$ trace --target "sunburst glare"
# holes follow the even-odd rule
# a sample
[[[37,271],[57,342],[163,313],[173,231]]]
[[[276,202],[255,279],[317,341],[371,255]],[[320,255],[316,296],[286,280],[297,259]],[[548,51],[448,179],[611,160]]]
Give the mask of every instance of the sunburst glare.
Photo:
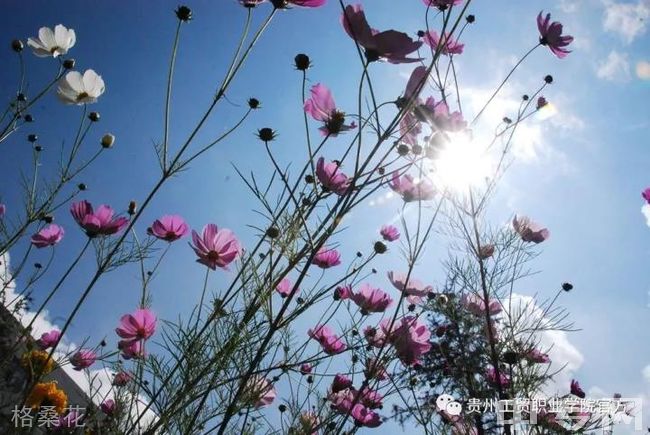
[[[490,154],[478,141],[474,141],[465,135],[458,135],[451,140],[440,152],[438,157],[433,161],[430,167],[430,178],[439,188],[458,193],[466,192],[469,187],[480,185],[492,176],[495,166]]]

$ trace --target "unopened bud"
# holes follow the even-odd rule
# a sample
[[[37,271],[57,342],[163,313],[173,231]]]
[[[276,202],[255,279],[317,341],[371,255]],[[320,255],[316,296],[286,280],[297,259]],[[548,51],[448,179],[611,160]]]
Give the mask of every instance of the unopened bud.
[[[103,148],[111,148],[113,145],[115,140],[115,136],[112,134],[108,133],[103,136],[101,140],[101,144]]]
[[[91,112],[88,116],[89,119],[93,122],[98,122],[100,119],[100,114],[97,112]]]
[[[68,70],[73,69],[75,66],[75,60],[73,59],[65,59],[63,63],[63,67]]]
[[[311,63],[310,62],[310,58],[305,54],[301,53],[297,55],[296,55],[294,59],[296,69],[301,71],[305,71],[310,67]]]
[[[14,39],[11,44],[11,48],[16,52],[20,52],[24,49],[24,45],[22,41],[18,39]]]
[[[129,202],[128,209],[128,213],[129,215],[133,215],[136,213],[137,209],[137,205],[136,201],[133,201],[133,200]]]

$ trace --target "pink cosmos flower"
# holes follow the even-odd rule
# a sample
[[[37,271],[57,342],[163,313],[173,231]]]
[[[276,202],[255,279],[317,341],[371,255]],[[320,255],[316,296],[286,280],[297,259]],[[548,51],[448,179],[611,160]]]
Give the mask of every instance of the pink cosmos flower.
[[[79,371],[89,367],[94,364],[97,358],[95,353],[91,350],[81,349],[70,358],[70,362],[74,370]]]
[[[440,130],[450,132],[456,132],[464,130],[467,126],[467,122],[463,118],[462,113],[458,111],[450,112],[448,105],[443,101],[436,103],[434,97],[429,97],[426,101],[424,105],[417,107],[416,113],[434,127]]]
[[[413,365],[419,363],[420,357],[429,351],[431,347],[429,340],[431,334],[427,325],[421,322],[415,316],[406,316],[396,320],[391,331],[388,330],[390,322],[381,321],[380,326],[394,348],[399,359],[406,365]]]
[[[308,330],[309,337],[318,341],[321,345],[325,353],[329,355],[332,355],[340,353],[346,350],[346,346],[340,338],[336,337],[332,329],[325,325],[319,325],[314,328]]]
[[[326,269],[340,264],[340,254],[337,250],[333,249],[329,249],[321,247],[317,253],[313,258],[312,263],[321,268]]]
[[[112,384],[115,386],[119,386],[119,387],[127,385],[133,378],[131,374],[127,372],[122,371],[120,372],[119,372],[114,376]]]
[[[242,249],[235,235],[229,229],[220,229],[214,224],[208,224],[203,229],[201,237],[194,229],[192,232],[192,238],[194,245],[192,247],[198,257],[197,261],[213,270],[217,267],[222,268],[226,268],[231,262],[235,260],[240,253]]]
[[[347,193],[350,187],[350,181],[348,177],[340,171],[339,165],[335,162],[331,162],[326,164],[323,157],[318,159],[316,169],[316,176],[324,188],[341,196]]]
[[[488,302],[487,307],[484,298],[474,293],[464,293],[461,299],[461,305],[468,311],[473,314],[477,316],[485,316],[487,310],[489,309],[489,314],[493,315],[497,314],[502,311],[502,307],[498,300],[492,299]]]
[[[357,403],[352,409],[351,414],[356,424],[363,426],[372,428],[380,426],[382,423],[381,419],[377,413],[369,409],[365,406],[361,404]]]
[[[313,368],[311,364],[309,363],[302,363],[300,367],[300,372],[303,374],[307,374],[311,373]]]
[[[37,248],[42,248],[55,245],[61,241],[64,235],[64,230],[60,225],[52,224],[42,229],[31,237],[31,243]]]
[[[369,345],[374,347],[379,348],[383,347],[386,340],[386,336],[383,330],[370,326],[366,326],[363,332],[365,338]]]
[[[354,397],[352,389],[345,389],[337,392],[330,392],[327,397],[327,398],[331,403],[332,408],[341,413],[348,414],[351,410]]]
[[[326,86],[319,83],[315,85],[311,88],[311,98],[305,101],[304,105],[304,109],[313,119],[323,122],[325,125],[319,128],[323,136],[337,136],[340,132],[347,131],[356,127],[354,121],[349,125],[345,125],[345,113],[337,109],[330,90]]]
[[[346,376],[342,374],[336,374],[333,380],[331,387],[332,392],[336,393],[347,389],[352,387],[352,381]]]
[[[245,395],[244,393],[245,400],[248,404],[254,406],[256,409],[270,405],[275,400],[277,393],[272,383],[265,378],[259,375],[254,375],[250,377],[245,386]]]
[[[540,351],[536,349],[532,349],[525,354],[525,358],[530,361],[536,363],[548,363],[551,361],[549,355]]]
[[[524,242],[533,242],[537,244],[546,240],[550,237],[550,233],[548,229],[543,227],[526,216],[519,217],[515,215],[512,222],[514,230],[518,233]]]
[[[409,277],[407,282],[407,274],[393,271],[389,271],[387,274],[388,278],[394,287],[398,290],[404,292],[409,296],[422,297],[426,296],[434,291],[433,287],[429,285],[424,285],[420,280]]]
[[[126,314],[121,317],[120,324],[116,330],[117,335],[126,340],[129,341],[145,340],[149,338],[155,333],[157,318],[149,309],[143,308],[145,309],[138,309],[131,314]]]
[[[537,26],[540,33],[540,44],[548,46],[551,51],[559,58],[564,58],[570,51],[565,48],[575,39],[572,36],[562,35],[563,27],[561,23],[557,22],[550,22],[551,17],[550,13],[543,17],[543,11],[540,12],[537,18]]]
[[[181,216],[175,215],[166,215],[154,221],[152,225],[147,230],[148,233],[159,239],[169,242],[175,241],[187,235],[189,231],[189,227]]]
[[[341,19],[342,25],[349,36],[365,49],[368,61],[374,61],[384,57],[388,62],[397,64],[404,63],[419,62],[421,58],[408,58],[407,55],[416,51],[422,45],[422,41],[415,41],[405,33],[391,30],[381,32],[370,27],[366,19],[362,4],[347,5]]]
[[[61,337],[61,332],[55,329],[48,332],[42,334],[40,338],[36,342],[39,348],[43,350],[53,347],[58,343]]]
[[[108,399],[106,400],[100,404],[100,408],[102,412],[108,416],[112,416],[115,412],[116,406],[115,401],[112,399]]]
[[[445,55],[462,54],[465,45],[460,43],[452,38],[449,34],[445,33],[442,34],[442,39],[436,31],[431,30],[423,36],[423,41],[434,50],[440,49],[441,53]]]
[[[435,192],[434,186],[429,179],[425,178],[416,183],[413,178],[407,174],[401,177],[397,171],[392,174],[392,179],[389,183],[389,187],[394,191],[400,195],[405,202],[420,201],[433,199]]]
[[[485,377],[490,384],[497,385],[497,376],[496,371],[494,367],[490,367],[486,370]],[[503,371],[499,371],[499,380],[498,384],[504,388],[508,388],[510,385],[510,379]]]
[[[271,0],[271,2],[276,8],[280,9],[287,8],[291,5],[303,7],[319,7],[324,5],[327,0]]]
[[[444,10],[451,6],[453,6],[461,4],[463,0],[422,0],[425,5],[427,6],[436,7],[439,9]]]
[[[123,340],[118,341],[118,349],[122,352],[122,356],[125,360],[136,359],[143,359],[146,355],[143,343],[143,341]]]
[[[128,223],[128,219],[121,217],[113,218],[114,212],[110,206],[104,205],[100,205],[95,212],[92,206],[89,202],[84,200],[79,202],[73,203],[70,210],[72,215],[75,220],[86,232],[89,237],[112,235],[123,229]]]
[[[650,187],[648,187],[642,193],[643,200],[644,198],[649,205],[650,203]]]
[[[371,389],[367,387],[363,387],[357,394],[361,403],[367,407],[371,409],[376,409],[382,407],[383,396],[377,391]]]
[[[345,285],[343,286],[339,286],[335,289],[334,294],[334,299],[337,300],[343,300],[347,299],[351,297],[353,293],[352,291],[352,287],[349,285]]]
[[[577,380],[573,379],[571,382],[570,387],[570,393],[580,398],[584,399],[586,395],[584,391],[582,389],[580,385]]]
[[[276,292],[280,294],[282,298],[284,298],[288,297],[291,293],[294,286],[293,285],[289,279],[285,277],[280,282],[277,286],[276,288]],[[297,294],[299,291],[299,289],[296,289],[295,293]]]
[[[398,240],[400,236],[400,232],[399,232],[398,228],[392,225],[383,225],[380,230],[380,234],[385,241],[389,241],[390,242]]]
[[[351,300],[360,308],[362,314],[367,315],[373,312],[383,312],[392,304],[393,300],[389,295],[380,289],[371,287],[367,282],[361,285],[360,290],[351,296]]]

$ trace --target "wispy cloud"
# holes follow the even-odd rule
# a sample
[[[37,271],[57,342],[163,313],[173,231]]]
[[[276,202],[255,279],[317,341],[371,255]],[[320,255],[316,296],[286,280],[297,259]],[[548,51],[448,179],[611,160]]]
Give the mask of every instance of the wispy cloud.
[[[650,204],[646,204],[642,206],[641,211],[644,216],[646,220],[646,224],[650,227]]]
[[[612,50],[607,57],[597,65],[596,72],[597,77],[604,80],[616,82],[624,82],[629,80],[631,76],[630,71],[630,66],[627,54]]]
[[[625,42],[629,43],[633,42],[636,38],[645,33],[647,26],[647,21],[650,16],[650,0],[641,0],[631,3],[618,2],[611,0],[602,0],[605,7],[603,19],[603,28],[607,31],[619,34]]]

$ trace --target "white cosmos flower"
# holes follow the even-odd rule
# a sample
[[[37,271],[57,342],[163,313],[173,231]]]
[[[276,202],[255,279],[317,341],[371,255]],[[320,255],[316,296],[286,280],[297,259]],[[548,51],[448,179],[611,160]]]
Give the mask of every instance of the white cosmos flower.
[[[68,50],[74,46],[76,41],[76,35],[73,29],[68,29],[64,26],[60,24],[55,26],[54,31],[47,27],[40,27],[37,38],[28,38],[27,44],[32,48],[35,55],[41,57],[47,57],[51,56],[55,58],[60,55],[66,54]]]
[[[57,93],[60,100],[67,104],[75,104],[79,105],[83,104],[94,103],[100,95],[102,95],[105,89],[105,85],[103,79],[94,70],[90,69],[84,72],[83,77],[80,72],[74,71],[69,72],[59,80]]]

